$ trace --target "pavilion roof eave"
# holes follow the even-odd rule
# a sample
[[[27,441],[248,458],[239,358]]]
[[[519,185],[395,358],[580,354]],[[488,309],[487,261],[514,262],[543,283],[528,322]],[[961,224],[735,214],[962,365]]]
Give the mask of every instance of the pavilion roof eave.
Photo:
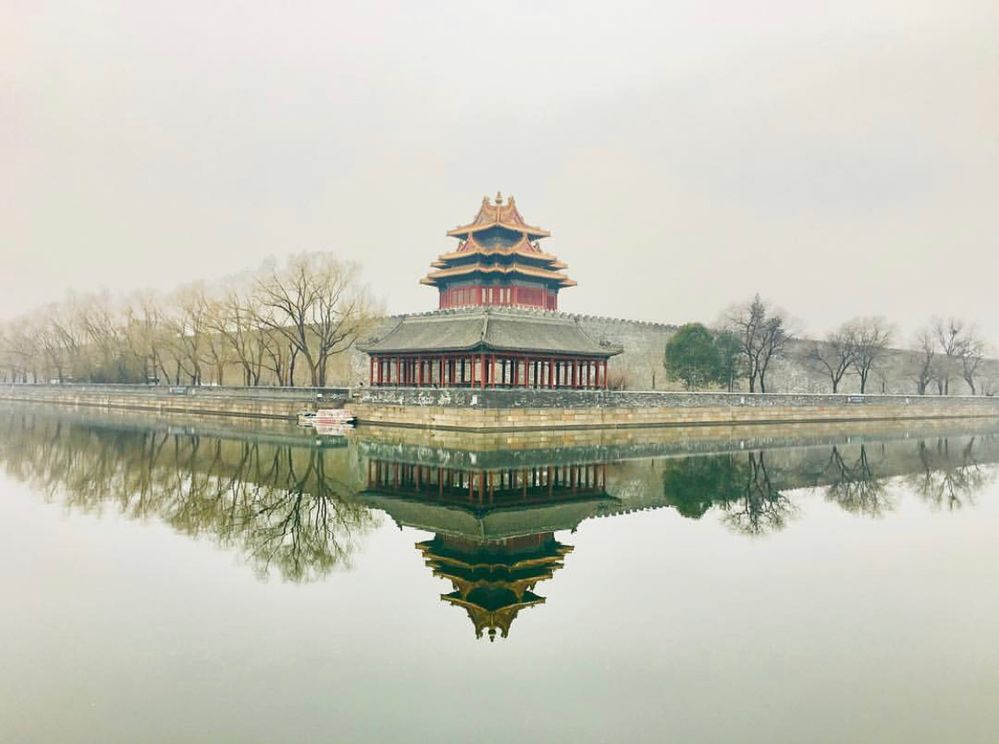
[[[588,336],[575,320],[554,315],[502,310],[477,310],[404,317],[382,338],[358,346],[361,350],[370,353],[406,353],[464,351],[482,351],[517,352],[607,358],[623,352],[622,348],[603,341],[599,342]]]
[[[544,238],[552,236],[550,231],[540,228],[524,224],[518,224],[495,221],[480,223],[474,223],[457,227],[447,232],[447,237],[465,238],[469,235],[492,228],[498,227],[515,233],[527,235],[532,238]]]
[[[469,257],[476,256],[493,257],[512,256],[521,257],[525,259],[545,263],[552,267],[567,268],[568,265],[563,262],[556,256],[540,251],[518,249],[487,248],[477,245],[471,249],[455,251],[439,255],[432,265],[458,260]]]
[[[359,350],[372,355],[390,355],[402,357],[441,354],[482,353],[494,352],[515,355],[534,355],[559,359],[582,357],[604,359],[624,353],[622,348],[613,347],[603,350],[554,350],[547,348],[531,348],[520,346],[505,346],[483,342],[477,344],[465,346],[440,346],[423,349],[401,348],[378,348],[370,346],[358,346]]]
[[[566,276],[553,271],[516,264],[508,266],[484,265],[480,263],[467,264],[469,265],[456,266],[431,272],[420,281],[425,284],[433,284],[442,279],[448,279],[478,273],[487,274],[512,275],[518,274],[528,278],[541,279],[553,282],[564,288],[576,286],[576,282]]]

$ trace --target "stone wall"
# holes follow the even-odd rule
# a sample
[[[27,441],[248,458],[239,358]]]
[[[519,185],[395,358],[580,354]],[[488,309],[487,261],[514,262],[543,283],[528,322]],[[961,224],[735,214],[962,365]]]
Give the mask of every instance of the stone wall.
[[[879,396],[785,394],[695,393],[675,392],[441,388],[358,388],[347,403],[362,423],[476,431],[541,430],[704,425],[999,417],[999,398],[982,396]],[[187,388],[113,385],[7,385],[0,387],[0,399],[160,413],[185,413],[293,420],[301,409],[344,405],[350,392],[345,389]]]
[[[880,396],[781,394],[678,393],[642,391],[521,390],[450,388],[378,388],[357,391],[350,407],[362,423],[441,429],[461,429],[485,431],[648,427],[696,425],[765,424],[826,421],[857,421],[999,417],[999,398],[979,396]]]
[[[155,413],[176,413],[293,420],[299,411],[308,408],[342,406],[350,392],[344,388],[299,388],[174,387],[131,385],[8,385],[0,386],[0,400],[4,400],[150,412]]]

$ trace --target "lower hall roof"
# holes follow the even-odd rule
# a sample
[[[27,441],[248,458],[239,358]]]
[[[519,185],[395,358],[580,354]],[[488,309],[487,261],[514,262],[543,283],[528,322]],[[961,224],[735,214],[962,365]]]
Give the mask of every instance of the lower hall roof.
[[[602,339],[598,341],[585,333],[575,318],[544,311],[511,308],[475,307],[404,316],[380,338],[369,339],[359,344],[359,349],[370,354],[416,354],[422,352],[450,352],[473,351],[516,352],[605,358],[622,353],[622,348]]]

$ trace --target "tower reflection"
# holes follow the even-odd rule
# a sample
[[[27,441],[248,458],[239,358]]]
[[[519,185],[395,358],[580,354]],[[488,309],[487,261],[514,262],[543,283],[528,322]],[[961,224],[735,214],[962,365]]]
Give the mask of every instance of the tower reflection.
[[[607,463],[473,469],[425,465],[371,459],[368,464],[368,484],[364,495],[368,503],[388,513],[400,525],[434,532],[434,538],[415,544],[434,575],[451,583],[453,590],[440,596],[443,601],[466,610],[477,637],[508,637],[513,621],[522,610],[545,603],[545,598],[534,591],[539,583],[552,579],[573,548],[556,540],[555,531],[574,530],[583,519],[603,513],[619,502],[606,492]]]

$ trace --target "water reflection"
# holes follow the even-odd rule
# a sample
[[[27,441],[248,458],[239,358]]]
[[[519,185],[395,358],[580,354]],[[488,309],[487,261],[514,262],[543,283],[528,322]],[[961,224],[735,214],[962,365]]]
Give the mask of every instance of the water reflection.
[[[443,601],[465,609],[478,637],[508,636],[512,622],[521,610],[544,603],[545,598],[535,593],[537,583],[551,579],[572,547],[555,540],[555,531],[573,530],[586,518],[611,511],[620,504],[606,493],[607,464],[602,463],[475,469],[369,459],[366,502],[390,515],[397,524],[435,532],[433,539],[416,543],[433,575],[451,582],[454,591],[440,595]]]
[[[907,477],[907,482],[910,488],[928,503],[937,508],[953,509],[974,503],[975,494],[982,490],[994,480],[995,472],[982,466],[986,463],[996,461],[982,452],[992,442],[982,443],[972,437],[963,442],[940,438],[932,442],[920,441],[918,447],[921,469]]]
[[[110,507],[133,519],[156,518],[187,535],[211,538],[224,548],[234,548],[246,555],[255,572],[263,578],[274,572],[292,581],[316,580],[338,565],[348,564],[362,534],[376,521],[371,511],[350,497],[354,489],[345,451],[263,441],[204,436],[181,427],[142,428],[118,426],[85,418],[63,417],[20,411],[0,413],[0,465],[8,474],[31,485],[33,489],[85,512],[99,513]]]
[[[555,538],[594,517],[615,517],[646,509],[671,509],[687,520],[715,515],[736,534],[763,536],[787,528],[802,512],[804,489],[817,489],[828,501],[855,515],[882,519],[894,511],[901,491],[912,492],[934,509],[953,509],[974,503],[975,494],[992,482],[999,457],[999,437],[981,425],[974,433],[896,430],[858,440],[827,430],[805,436],[797,430],[786,431],[779,447],[770,431],[751,441],[697,441],[697,449],[715,448],[715,454],[685,455],[677,434],[649,435],[644,439],[591,441],[581,435],[559,442],[468,438],[439,443],[430,435],[361,429],[348,447],[334,447],[292,429],[248,424],[176,425],[169,422],[12,407],[0,409],[0,468],[49,498],[93,514],[111,509],[132,519],[158,519],[181,532],[239,552],[257,574],[298,582],[321,580],[337,567],[349,567],[369,530],[385,515],[399,525],[434,535],[414,544],[429,570],[451,587],[440,599],[466,612],[478,637],[506,637],[518,613],[546,602],[537,587],[555,577],[573,548]]]
[[[753,535],[757,535],[782,529],[796,511],[790,500],[775,486],[768,466],[765,451],[687,458],[667,462],[663,475],[664,500],[686,518],[699,519],[714,506],[724,511],[724,521],[736,531]]]

